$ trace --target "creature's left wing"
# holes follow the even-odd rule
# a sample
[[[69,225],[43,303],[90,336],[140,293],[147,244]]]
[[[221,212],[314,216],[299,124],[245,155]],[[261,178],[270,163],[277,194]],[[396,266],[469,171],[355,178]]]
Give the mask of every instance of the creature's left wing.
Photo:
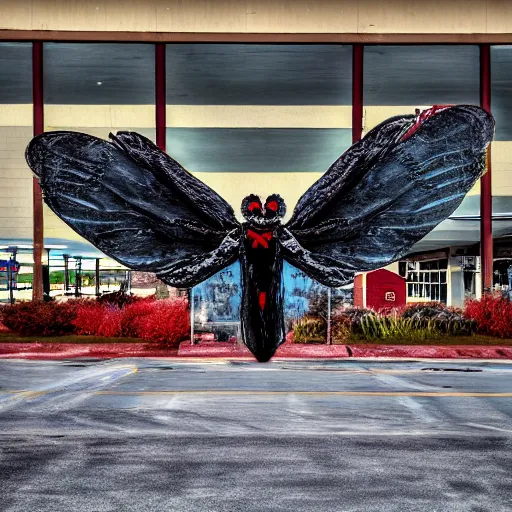
[[[48,132],[33,139],[27,148],[26,157],[28,164],[38,177],[47,205],[73,229],[107,255],[132,269],[154,272],[164,281],[174,286],[187,287],[195,285],[237,259],[239,225],[230,206],[212,190],[191,175],[177,163],[141,135],[124,133],[110,142],[83,133],[71,132]]]

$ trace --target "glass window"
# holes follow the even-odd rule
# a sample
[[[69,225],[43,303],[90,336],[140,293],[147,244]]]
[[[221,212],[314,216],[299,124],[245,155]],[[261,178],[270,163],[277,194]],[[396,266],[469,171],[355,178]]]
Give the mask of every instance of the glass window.
[[[446,268],[447,263],[447,259],[433,260],[417,262],[407,262],[408,271],[406,277],[408,298],[419,298],[427,300],[446,302],[447,289],[446,278],[446,271],[440,272],[438,268]],[[418,272],[412,271],[417,267],[424,271]]]
[[[496,126],[495,139],[492,145],[492,182],[493,204],[493,237],[501,237],[512,233],[512,223],[509,219],[512,214],[512,46],[491,46],[491,67],[492,79],[491,102],[492,112],[496,120]]]
[[[352,47],[347,45],[267,44],[168,44],[167,49],[167,104],[172,105],[298,105],[331,105],[350,106],[351,102]]]
[[[155,141],[155,47],[149,44],[73,43],[44,43],[44,78],[45,130],[69,130],[83,132],[103,138],[108,138],[109,133],[124,130],[137,131]],[[86,275],[95,269],[95,260],[103,255],[73,231],[45,207],[45,244],[53,244],[60,248],[52,250],[51,275],[63,275],[63,254],[80,257],[80,271]],[[111,291],[120,287],[124,273],[119,271],[120,265],[113,260],[101,258],[100,291]],[[82,294],[95,294],[95,280],[85,279],[80,281]],[[52,295],[66,293],[65,283],[53,282]],[[145,285],[149,280],[136,277],[134,284],[141,283],[141,293],[148,293]]]
[[[24,154],[27,145],[33,136],[32,112],[32,45],[28,43],[0,43],[0,270],[0,298],[0,302],[8,301],[11,297],[15,299],[31,299],[32,269],[33,214],[32,197],[32,174],[25,161]]]

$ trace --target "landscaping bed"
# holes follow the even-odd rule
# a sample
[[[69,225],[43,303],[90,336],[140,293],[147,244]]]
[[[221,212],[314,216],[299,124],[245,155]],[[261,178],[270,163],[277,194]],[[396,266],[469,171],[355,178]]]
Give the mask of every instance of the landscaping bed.
[[[439,303],[428,303],[409,305],[404,308],[379,312],[361,308],[351,308],[338,311],[331,317],[331,340],[333,344],[351,345],[356,344],[417,345],[440,345],[444,346],[459,345],[512,345],[512,303],[507,297],[486,295],[480,300],[468,301],[464,309],[451,308]],[[293,343],[326,343],[327,335],[327,322],[325,317],[306,315],[293,324]]]
[[[138,344],[143,343],[148,344],[148,342],[140,338],[121,337],[117,338],[85,335],[74,335],[48,336],[35,335],[33,336],[24,336],[14,333],[0,332],[0,344],[5,343],[13,344],[14,343],[50,343],[73,344],[110,344],[115,343]]]
[[[430,345],[435,346],[512,346],[512,338],[498,338],[489,336],[477,335],[471,336],[442,336],[430,339],[427,344],[425,341],[395,338],[386,340],[354,340],[349,343],[338,343],[351,346],[364,345],[397,345],[420,346]]]
[[[73,299],[63,302],[21,302],[0,308],[0,323],[4,326],[0,331],[0,343],[64,343],[81,344],[134,343],[157,343],[163,346],[177,348],[180,342],[187,338],[190,332],[190,319],[187,301],[182,298],[158,300],[153,297],[141,298],[121,293],[113,293],[96,299]]]
[[[122,294],[111,294],[98,300],[78,299],[62,302],[26,302],[0,308],[0,323],[11,331],[0,328],[0,343],[6,351],[6,345],[28,344],[47,345],[134,345],[162,350],[178,349],[181,342],[189,338],[190,319],[187,301],[180,299],[139,298]],[[417,304],[398,310],[382,312],[353,308],[340,311],[333,316],[331,323],[331,340],[333,346],[340,345],[352,347],[364,346],[443,347],[505,347],[512,346],[512,304],[508,298],[486,295],[481,301],[469,301],[464,310],[450,308],[438,303]],[[324,317],[306,316],[294,322],[285,345],[325,346],[327,338],[327,323]],[[221,347],[217,341],[211,345],[218,351]]]

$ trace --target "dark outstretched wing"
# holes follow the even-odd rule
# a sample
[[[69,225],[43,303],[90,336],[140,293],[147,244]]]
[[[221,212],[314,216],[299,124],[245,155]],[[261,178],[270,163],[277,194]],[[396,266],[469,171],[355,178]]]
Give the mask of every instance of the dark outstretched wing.
[[[33,138],[26,150],[27,163],[39,178],[45,201],[52,210],[73,229],[107,255],[133,269],[154,272],[167,283],[175,286],[188,287],[198,283],[237,259],[238,255],[237,233],[240,226],[231,207],[219,195],[193,176],[146,138],[136,133],[120,132],[109,142],[86,134],[74,132],[49,132]]]
[[[485,151],[493,136],[494,122],[492,116],[477,106],[456,106],[442,109],[415,127],[415,116],[395,117],[377,126],[339,158],[320,180],[313,185],[299,201],[291,219],[283,231],[282,242],[285,258],[325,285],[338,286],[349,283],[355,272],[372,270],[387,265],[405,255],[411,247],[454,211],[485,169]]]

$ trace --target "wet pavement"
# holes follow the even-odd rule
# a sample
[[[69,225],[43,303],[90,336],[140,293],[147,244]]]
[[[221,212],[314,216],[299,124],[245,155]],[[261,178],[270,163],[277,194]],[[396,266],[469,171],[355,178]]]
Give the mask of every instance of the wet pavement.
[[[261,364],[244,361],[200,360],[124,359],[103,361],[83,360],[57,361],[0,360],[0,510],[5,511],[309,511],[512,511],[512,363],[457,361],[380,362],[376,361],[283,361]]]

